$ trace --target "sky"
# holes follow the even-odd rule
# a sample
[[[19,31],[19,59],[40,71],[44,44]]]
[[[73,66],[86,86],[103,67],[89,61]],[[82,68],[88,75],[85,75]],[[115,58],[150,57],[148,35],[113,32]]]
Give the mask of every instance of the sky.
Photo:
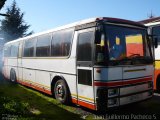
[[[147,18],[151,13],[151,12],[156,16],[160,16],[160,0],[16,0],[18,6],[21,10],[21,12],[24,12],[24,20],[27,24],[31,25],[29,31],[34,31],[34,33],[40,32],[54,28],[74,22],[85,19],[89,18],[98,17],[108,17],[121,18],[136,21],[142,20]],[[4,6],[1,11],[1,13],[5,13],[7,7],[8,7],[12,4],[13,0],[7,0],[6,4]],[[0,20],[4,19],[4,17],[0,17]]]

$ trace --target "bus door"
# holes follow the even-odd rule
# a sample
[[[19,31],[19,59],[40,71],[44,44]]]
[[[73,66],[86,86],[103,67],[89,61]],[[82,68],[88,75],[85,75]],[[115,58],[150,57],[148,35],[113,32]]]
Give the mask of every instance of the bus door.
[[[22,64],[22,49],[23,43],[22,40],[19,44],[18,53],[18,73],[17,80],[22,81],[23,79],[23,73],[22,69],[23,71]]]
[[[78,104],[82,106],[88,107],[89,108],[94,109],[93,107],[94,101],[94,97],[93,80],[93,62],[92,62],[93,57],[93,53],[94,35],[94,31],[96,31],[92,28],[89,29],[81,30],[78,31],[77,46],[77,77],[78,81],[77,84]]]

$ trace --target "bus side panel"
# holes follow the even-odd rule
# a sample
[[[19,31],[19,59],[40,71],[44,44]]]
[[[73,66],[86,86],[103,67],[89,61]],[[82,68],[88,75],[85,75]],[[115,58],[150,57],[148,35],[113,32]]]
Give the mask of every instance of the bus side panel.
[[[7,63],[5,65],[5,76],[8,80],[10,77],[10,66],[8,64],[8,57],[7,59]]]
[[[40,88],[47,92],[49,94],[51,94],[51,85],[50,87],[51,83],[50,79],[51,77],[51,73],[46,71],[36,70],[36,79],[34,84],[35,86]]]
[[[30,83],[31,87],[34,87],[32,86],[35,81],[35,59],[29,58],[31,59],[22,59],[23,69],[23,82],[28,84],[27,85],[28,86],[29,86],[28,83],[29,85]]]
[[[17,77],[18,73],[17,63],[17,59],[15,58],[8,58],[8,62],[7,75],[9,80],[10,76],[10,72],[12,68],[15,72]]]
[[[160,46],[159,44],[157,48],[155,48],[155,69],[154,74],[155,72],[154,77],[154,90],[157,90],[157,84],[158,80],[157,82],[158,79],[156,78],[160,77],[160,53],[159,55],[160,50]],[[160,81],[159,80],[159,82],[160,82]]]
[[[51,92],[51,83],[54,78],[54,77],[59,76],[63,78],[67,83],[71,93],[76,94],[76,80],[75,63],[75,59],[69,58],[57,58],[59,59],[53,58],[39,58],[41,59],[37,59],[35,63],[36,65],[36,78],[35,83],[47,90]],[[52,87],[54,87],[53,85]]]
[[[8,78],[8,61],[7,57],[4,57],[3,60],[2,73],[5,78]]]
[[[37,70],[47,71],[59,73],[73,74],[77,73],[75,71],[75,60],[71,58],[43,58],[37,59],[39,58],[35,59],[34,60],[34,66],[36,67],[33,67]]]
[[[160,78],[160,61],[158,60],[155,61],[155,65],[154,78],[154,90],[158,89],[157,88],[157,81],[159,76]]]
[[[6,63],[3,68],[3,74],[6,79],[9,79],[10,77],[10,69],[8,68],[10,68]]]

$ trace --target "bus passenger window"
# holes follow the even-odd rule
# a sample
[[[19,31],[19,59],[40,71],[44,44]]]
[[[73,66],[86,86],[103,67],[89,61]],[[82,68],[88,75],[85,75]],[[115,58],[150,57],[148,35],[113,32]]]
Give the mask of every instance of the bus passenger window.
[[[10,50],[11,46],[6,46],[4,49],[4,57],[10,57],[11,53],[11,48]]]
[[[39,37],[38,38],[36,46],[36,56],[39,57],[45,57],[50,56],[50,45],[51,35],[50,34],[46,34],[48,35],[44,35]]]
[[[24,48],[24,52],[23,56],[26,57],[33,57],[34,55],[34,50],[36,38],[31,38],[33,39],[26,40],[25,43]]]
[[[11,45],[11,57],[17,57],[18,55],[18,44],[15,44]]]
[[[51,56],[59,57],[60,55],[60,57],[64,56],[68,56],[70,51],[72,39],[73,33],[73,29],[68,29],[59,31],[53,33],[53,36],[51,46]]]

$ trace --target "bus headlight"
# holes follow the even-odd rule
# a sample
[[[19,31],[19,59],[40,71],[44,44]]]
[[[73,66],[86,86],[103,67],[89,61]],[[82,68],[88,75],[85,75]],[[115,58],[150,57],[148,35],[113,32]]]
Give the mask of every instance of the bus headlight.
[[[119,104],[118,98],[112,98],[114,99],[109,99],[108,102],[108,107],[118,106]]]
[[[119,95],[119,89],[118,88],[114,88],[112,89],[108,89],[108,97],[114,97]]]

